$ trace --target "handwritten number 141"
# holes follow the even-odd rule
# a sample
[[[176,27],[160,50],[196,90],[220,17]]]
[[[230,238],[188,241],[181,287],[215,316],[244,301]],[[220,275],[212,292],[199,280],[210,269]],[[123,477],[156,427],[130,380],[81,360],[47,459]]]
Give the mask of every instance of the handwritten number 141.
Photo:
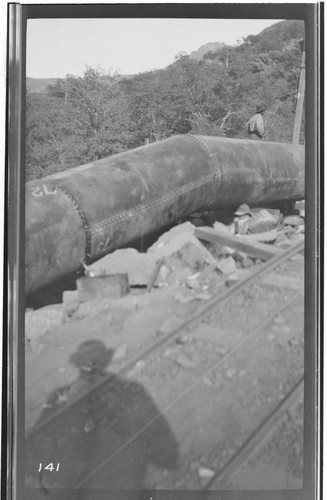
[[[38,471],[39,473],[42,469],[43,468],[44,470],[48,470],[52,472],[53,471],[59,471],[60,462],[59,464],[58,462],[55,468],[55,465],[52,463],[51,463],[44,467],[42,467],[42,462],[41,464],[40,462]]]

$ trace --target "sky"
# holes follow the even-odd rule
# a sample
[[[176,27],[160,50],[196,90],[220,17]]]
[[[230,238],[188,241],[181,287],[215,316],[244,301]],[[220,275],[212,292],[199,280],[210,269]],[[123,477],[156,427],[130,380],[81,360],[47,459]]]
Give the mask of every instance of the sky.
[[[229,19],[147,19],[126,18],[124,19],[29,19],[27,25],[26,60],[26,76],[34,78],[63,78],[68,74],[82,76],[86,66],[100,67],[107,71],[111,69],[121,74],[135,74],[154,69],[161,69],[174,62],[175,55],[183,51],[188,54],[209,42],[223,42],[228,45],[235,44],[244,37],[257,34],[267,27],[281,20]]]

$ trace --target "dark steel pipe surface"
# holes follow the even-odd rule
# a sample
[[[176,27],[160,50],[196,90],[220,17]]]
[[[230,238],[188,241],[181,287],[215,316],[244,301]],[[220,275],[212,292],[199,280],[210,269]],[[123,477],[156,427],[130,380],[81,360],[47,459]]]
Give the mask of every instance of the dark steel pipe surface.
[[[304,198],[304,147],[290,144],[212,137],[183,135],[177,136],[31,182],[26,184],[25,289],[27,295],[80,268],[82,259],[89,264],[108,253],[196,211],[235,207],[245,202],[251,206]]]

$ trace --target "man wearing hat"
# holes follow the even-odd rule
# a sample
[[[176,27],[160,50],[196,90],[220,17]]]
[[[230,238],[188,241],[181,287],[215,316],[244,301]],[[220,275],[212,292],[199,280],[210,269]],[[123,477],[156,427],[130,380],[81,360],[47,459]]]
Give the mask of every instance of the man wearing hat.
[[[262,105],[258,105],[256,108],[256,113],[255,115],[251,117],[247,124],[248,128],[248,132],[250,135],[250,139],[257,140],[263,139],[264,135],[264,125],[263,116],[265,112],[266,108],[266,106]]]

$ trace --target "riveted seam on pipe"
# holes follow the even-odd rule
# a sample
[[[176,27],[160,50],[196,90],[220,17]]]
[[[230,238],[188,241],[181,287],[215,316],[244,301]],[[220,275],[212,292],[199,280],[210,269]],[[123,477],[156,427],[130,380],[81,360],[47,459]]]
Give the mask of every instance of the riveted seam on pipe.
[[[220,180],[221,186],[223,183],[223,169],[221,164],[217,162],[216,158],[215,157],[206,143],[198,136],[197,136],[190,134],[189,136],[199,144],[200,144],[205,151],[208,155],[215,172],[216,172],[216,175],[214,176],[214,180],[216,180],[218,176],[219,173],[220,175]],[[215,197],[214,193],[209,200],[209,204],[213,202],[215,198]]]
[[[213,167],[217,172],[220,166],[220,172],[222,176],[223,171],[222,170],[221,165],[219,165],[209,148],[207,144],[197,136],[193,135],[190,134],[189,136],[197,142],[204,148],[206,153],[208,154],[210,159]]]
[[[90,229],[88,225],[86,217],[80,206],[79,206],[77,202],[72,195],[65,187],[60,184],[55,185],[59,189],[69,198],[73,205],[76,209],[81,219],[84,231],[85,231],[85,239],[86,243],[85,250],[85,262],[87,265],[89,258],[90,260],[91,252],[91,236]]]
[[[107,219],[90,226],[90,231],[92,235],[100,232],[105,229],[130,219],[135,215],[137,215],[149,209],[155,208],[178,197],[182,194],[188,193],[195,189],[211,182],[215,179],[218,172],[216,171],[206,176],[204,176],[192,182],[173,191],[169,194],[143,204],[137,206],[129,210],[124,211]]]

